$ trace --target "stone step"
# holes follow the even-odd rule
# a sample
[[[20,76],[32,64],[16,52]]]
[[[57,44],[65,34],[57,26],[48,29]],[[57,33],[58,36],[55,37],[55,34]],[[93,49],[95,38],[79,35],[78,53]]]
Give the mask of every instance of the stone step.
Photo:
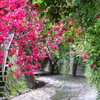
[[[5,86],[0,86],[0,97],[5,97],[4,94],[6,92],[4,92],[6,88]],[[1,100],[8,100],[5,98],[1,98],[3,99],[0,99]]]
[[[6,64],[5,70],[8,70],[6,69],[8,68]],[[0,67],[0,71],[2,71],[2,67]]]
[[[0,71],[0,76],[2,76],[2,71]],[[4,74],[5,76],[7,72],[5,70]]]
[[[0,67],[0,71],[2,71],[2,67]]]
[[[5,82],[1,81],[0,82],[0,86],[5,86]]]
[[[0,88],[5,88],[5,86],[0,86]]]
[[[2,80],[2,76],[0,76],[0,82]]]
[[[0,92],[4,92],[4,88],[1,88],[0,86]]]
[[[0,97],[3,97],[3,93],[5,92],[0,92]],[[1,98],[1,100],[2,100],[2,99]]]
[[[6,98],[0,98],[0,100],[9,100]]]

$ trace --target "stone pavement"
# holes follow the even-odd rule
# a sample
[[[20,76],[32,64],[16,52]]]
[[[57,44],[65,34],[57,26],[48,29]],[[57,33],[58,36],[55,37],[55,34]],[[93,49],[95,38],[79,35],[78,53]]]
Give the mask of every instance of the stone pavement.
[[[15,99],[10,99],[13,100],[50,100],[50,97],[53,96],[51,95],[55,93],[55,88],[48,88],[50,89],[46,88],[41,88],[43,89],[38,89],[30,92],[22,95],[14,98]],[[48,91],[48,93],[46,92],[44,91]]]
[[[88,85],[86,81],[83,81],[87,78],[75,78],[68,76],[54,75],[56,76],[47,76],[36,78],[39,80],[41,80],[47,83],[44,87],[33,90],[32,90],[28,93],[26,93],[12,99],[9,100],[96,100],[96,91],[93,89],[88,87]],[[68,95],[69,92],[69,97]]]
[[[44,78],[38,78],[38,80],[42,80],[47,83],[44,87],[33,90],[31,92],[23,94],[19,96],[12,99],[10,100],[51,100],[51,97],[56,93],[57,89],[58,88],[64,83],[56,80],[54,80],[47,78],[49,79],[42,77]],[[49,81],[49,85],[48,83]]]

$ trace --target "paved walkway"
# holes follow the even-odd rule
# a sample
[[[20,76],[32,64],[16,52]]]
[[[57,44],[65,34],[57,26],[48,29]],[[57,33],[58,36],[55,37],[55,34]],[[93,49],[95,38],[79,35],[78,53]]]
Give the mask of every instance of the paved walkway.
[[[47,83],[48,83],[50,84],[46,84],[44,87],[36,89],[37,90],[32,90],[31,92],[21,95],[10,100],[52,100],[51,97],[52,96],[55,94],[59,86],[60,87],[63,83],[62,82],[55,80],[54,80],[47,78],[38,78],[38,80],[42,80],[46,82]]]
[[[85,85],[86,84],[88,83],[84,82],[82,83],[81,84],[80,79],[77,80],[79,80],[77,85],[77,81],[76,84],[72,82],[74,81],[72,80],[76,80],[74,79],[71,80],[73,81],[66,81],[71,79],[70,78],[69,76],[68,78],[65,76],[44,76],[46,77],[41,77],[37,79],[42,80],[50,84],[46,84],[44,87],[36,89],[37,90],[32,90],[31,92],[21,95],[10,100],[97,100],[96,99],[96,94],[95,90],[88,87],[88,85]],[[74,98],[68,99],[67,98],[67,94],[66,96],[67,91],[64,90],[68,90],[66,89],[69,89],[68,93],[69,91],[70,93],[70,89],[73,90],[74,88],[73,97]],[[60,89],[63,89],[64,91],[63,92],[65,93],[64,96],[65,94],[65,99],[63,99],[63,95],[62,93],[61,97],[59,93],[61,93],[58,91],[62,91],[61,92],[63,91]],[[75,98],[75,90],[78,94]],[[54,97],[53,99],[51,98],[54,94],[56,97],[56,98]],[[79,91],[78,93],[78,88],[80,88]],[[82,84],[85,83],[84,84],[84,85]],[[83,86],[80,86],[82,85],[83,85]],[[58,99],[57,97],[58,95]],[[59,80],[60,79],[62,80]]]

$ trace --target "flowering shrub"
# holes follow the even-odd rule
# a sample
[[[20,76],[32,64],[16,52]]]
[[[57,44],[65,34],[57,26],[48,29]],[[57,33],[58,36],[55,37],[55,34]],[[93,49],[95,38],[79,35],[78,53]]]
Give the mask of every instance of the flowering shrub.
[[[43,0],[39,0],[40,3],[40,1],[42,2],[41,6],[43,3],[46,7],[48,4],[49,8],[48,13],[51,14],[52,18],[58,19],[56,17],[60,18],[62,13],[63,18],[68,19],[70,23],[70,25],[68,25],[66,29],[67,33],[65,36],[67,36],[67,39],[65,40],[65,44],[69,43],[71,48],[71,50],[72,52],[74,47],[75,50],[74,51],[75,53],[74,54],[80,55],[83,59],[84,63],[85,61],[85,66],[87,66],[88,70],[87,72],[89,73],[87,77],[90,79],[91,83],[94,83],[98,89],[99,86],[100,87],[100,55],[100,41],[99,43],[100,37],[99,35],[100,31],[100,20],[99,15],[100,5],[100,1],[98,0],[96,2],[93,0],[85,0],[81,1],[77,0],[72,1],[68,0],[66,2],[57,0],[59,2],[55,3],[54,3],[56,0],[52,0],[52,2],[47,2],[49,1]],[[73,25],[77,20],[78,25],[75,26],[81,26],[82,29],[76,28],[76,30],[71,31],[69,31],[73,29]],[[81,33],[84,32],[83,37],[86,37],[81,39],[79,33]],[[71,37],[72,39],[74,36],[74,43],[72,40],[68,41],[66,40]],[[82,46],[84,48],[80,48],[76,49],[78,45]],[[86,54],[87,50],[88,51],[92,52],[90,54]],[[73,34],[71,33],[77,33],[76,36]],[[100,88],[99,87],[99,93],[100,95]],[[75,44],[74,46],[72,49],[73,44]],[[95,65],[96,63],[96,66],[92,66]],[[55,10],[58,9],[57,11]],[[59,13],[60,11],[60,15]],[[45,7],[44,8],[45,10]],[[74,18],[76,19],[73,19]],[[80,30],[77,30],[78,29]],[[99,100],[100,98],[98,99]]]
[[[93,68],[97,65],[90,64],[90,68]]]
[[[74,51],[69,51],[69,54],[72,55],[74,54]]]
[[[95,48],[92,50],[88,49],[84,51],[84,45],[79,47],[78,46],[83,44],[81,43],[85,43],[86,40],[86,35],[82,34],[83,30],[79,26],[76,19],[72,18],[70,20],[66,20],[69,22],[67,27],[60,21],[57,22],[59,23],[55,23],[47,28],[47,24],[44,23],[49,21],[49,18],[47,17],[42,17],[39,21],[40,15],[39,13],[45,13],[50,10],[49,8],[44,11],[41,12],[38,10],[37,9],[39,5],[37,4],[33,5],[32,3],[27,0],[0,0],[0,46],[6,41],[10,42],[12,40],[6,40],[10,33],[11,35],[13,32],[14,36],[14,37],[12,41],[12,47],[9,51],[10,56],[11,55],[15,55],[17,56],[17,60],[16,63],[18,67],[19,68],[15,69],[14,75],[18,76],[19,77],[21,72],[23,74],[28,74],[33,76],[34,74],[35,69],[37,69],[41,66],[40,64],[40,60],[42,60],[46,58],[48,56],[52,57],[51,55],[61,56],[62,54],[57,53],[63,51],[63,57],[67,56],[64,53],[68,52],[71,54],[69,55],[76,54],[81,55],[83,60],[87,61],[87,60],[91,59],[91,61],[89,61],[90,69],[96,70],[98,73],[97,69],[98,69],[100,64],[99,63],[98,57],[96,53],[93,53],[93,54],[87,51],[93,51],[91,52],[99,51],[99,46],[94,46],[95,44],[94,45],[95,42],[99,45],[99,37],[96,33],[96,36],[92,35],[96,32],[99,33],[99,19],[99,15],[94,14],[91,18],[95,17],[95,21],[96,19],[98,21],[92,28],[93,30],[94,28],[93,34],[89,37],[92,39],[87,39],[87,40],[91,41],[89,40],[96,41],[94,42],[92,42],[91,47],[93,47]],[[0,64],[4,63],[3,62],[3,52],[0,47]],[[11,68],[13,65],[11,62],[7,65]],[[56,53],[53,51],[60,49],[62,50],[62,51],[56,51]],[[86,8],[85,5],[82,9],[82,11]],[[84,15],[82,12],[78,15]],[[96,61],[97,60],[98,65],[96,64],[95,66]],[[80,11],[76,11],[79,13],[80,13]],[[87,31],[87,35],[88,33],[90,31]],[[71,51],[70,48],[72,48],[73,49]],[[82,21],[80,22],[84,22],[86,21]],[[86,30],[90,30],[90,28]],[[65,51],[64,52],[63,49],[64,48]],[[94,58],[93,56],[95,56],[95,60]],[[81,19],[84,20],[85,18]],[[75,2],[71,3],[74,4],[74,3]],[[87,20],[89,19],[87,18],[86,18]],[[73,25],[76,24],[76,26]],[[72,46],[76,45],[75,46],[75,47]],[[74,47],[75,50],[73,50]],[[82,17],[77,17],[80,18]],[[95,29],[94,27],[95,25]],[[63,36],[62,34],[63,32]]]
[[[100,15],[95,15],[95,18],[98,18],[99,16]]]
[[[59,47],[57,46],[61,41],[62,39],[63,25],[64,27],[63,23],[54,23],[53,27],[49,30],[50,31],[45,32],[46,28],[46,24],[44,24],[44,22],[50,20],[46,17],[44,17],[39,20],[39,11],[37,10],[38,4],[32,5],[32,3],[31,2],[27,2],[27,0],[1,0],[0,3],[0,40],[0,44],[3,44],[5,40],[6,41],[8,36],[13,33],[14,35],[14,37],[12,41],[12,47],[10,50],[9,54],[11,55],[15,55],[17,56],[17,60],[16,63],[18,67],[13,74],[19,77],[20,76],[20,72],[23,74],[28,74],[33,76],[34,75],[33,72],[41,66],[39,62],[39,61],[44,59],[47,57],[47,53],[49,53],[51,55],[54,50],[59,49]],[[0,64],[3,63],[3,54],[1,50],[0,53]],[[11,62],[7,65],[11,68],[13,65]],[[9,39],[8,43],[10,41]]]

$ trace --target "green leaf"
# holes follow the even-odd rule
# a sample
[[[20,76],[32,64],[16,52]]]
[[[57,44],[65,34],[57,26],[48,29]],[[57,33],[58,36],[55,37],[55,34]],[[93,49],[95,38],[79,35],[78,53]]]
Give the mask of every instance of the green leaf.
[[[44,33],[48,32],[47,29],[46,31],[42,31],[42,34],[46,34]]]
[[[45,4],[43,3],[42,2],[38,8],[36,9],[41,11],[46,10]]]
[[[42,3],[44,1],[42,0],[38,0],[38,3]]]
[[[39,20],[40,19],[45,16],[42,14],[39,16]]]

